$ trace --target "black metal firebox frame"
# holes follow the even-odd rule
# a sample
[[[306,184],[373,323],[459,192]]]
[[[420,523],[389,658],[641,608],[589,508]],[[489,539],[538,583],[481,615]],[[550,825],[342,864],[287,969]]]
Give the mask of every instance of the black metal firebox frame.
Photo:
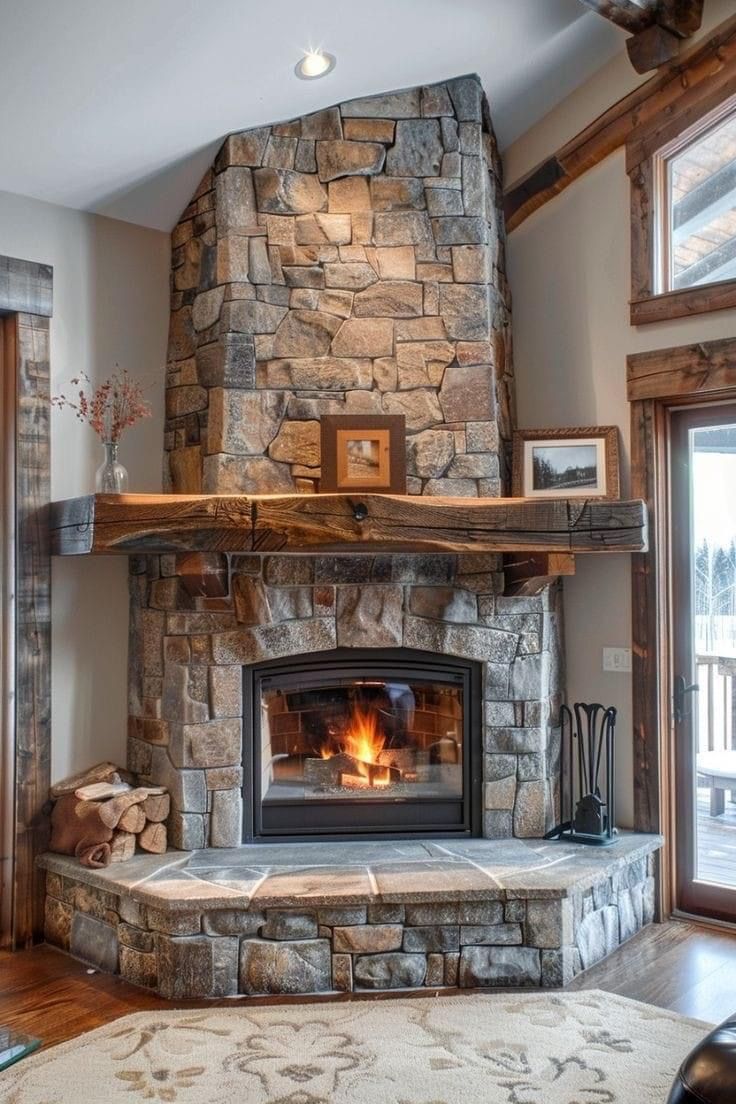
[[[482,733],[481,664],[472,660],[409,649],[342,649],[282,659],[244,667],[244,842],[272,842],[276,840],[330,840],[429,837],[472,837],[481,835]],[[282,686],[321,676],[327,678],[337,673],[342,677],[384,677],[429,679],[463,687],[463,792],[461,798],[428,800],[367,798],[351,803],[343,799],[319,801],[320,824],[310,827],[306,822],[311,807],[302,802],[269,803],[266,820],[261,798],[261,748],[260,711],[261,689],[274,679]],[[350,824],[345,823],[347,817],[354,817]]]

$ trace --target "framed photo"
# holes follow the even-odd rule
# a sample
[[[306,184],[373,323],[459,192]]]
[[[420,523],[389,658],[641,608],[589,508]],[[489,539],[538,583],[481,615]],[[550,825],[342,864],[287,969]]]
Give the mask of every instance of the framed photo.
[[[537,497],[560,498],[576,497],[617,499],[620,495],[619,481],[618,430],[617,426],[600,426],[557,429],[516,430],[513,440],[513,459],[512,492],[515,497]]]
[[[324,415],[321,419],[321,453],[322,473],[320,483],[320,492],[365,492],[406,493],[405,419],[404,415]]]

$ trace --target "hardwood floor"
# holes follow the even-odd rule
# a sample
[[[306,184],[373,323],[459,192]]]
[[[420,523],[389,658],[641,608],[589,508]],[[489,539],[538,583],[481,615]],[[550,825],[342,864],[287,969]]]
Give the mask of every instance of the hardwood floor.
[[[708,1021],[717,1021],[736,1010],[736,934],[679,920],[647,928],[598,966],[592,968],[574,982],[571,989],[599,988]],[[209,1006],[200,1001],[173,1004],[105,974],[89,973],[84,965],[46,945],[15,954],[0,953],[0,1023],[42,1038],[45,1046],[52,1045],[132,1012],[177,1007]],[[359,999],[391,999],[391,994],[366,994]],[[283,1002],[286,998],[261,998],[248,1004]],[[311,999],[351,999],[347,997]]]
[[[587,971],[572,983],[571,989],[601,989],[710,1022],[719,1021],[736,1011],[736,932],[683,921],[676,920],[646,928],[607,959]]]

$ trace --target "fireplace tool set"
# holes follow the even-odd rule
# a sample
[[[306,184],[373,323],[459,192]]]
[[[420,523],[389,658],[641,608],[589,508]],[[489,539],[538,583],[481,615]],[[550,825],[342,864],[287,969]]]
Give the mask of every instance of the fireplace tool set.
[[[574,703],[572,710],[564,704],[561,708],[560,790],[560,810],[561,822],[545,835],[544,839],[555,839],[596,846],[609,846],[617,841],[614,814],[614,738],[617,709],[596,703]]]

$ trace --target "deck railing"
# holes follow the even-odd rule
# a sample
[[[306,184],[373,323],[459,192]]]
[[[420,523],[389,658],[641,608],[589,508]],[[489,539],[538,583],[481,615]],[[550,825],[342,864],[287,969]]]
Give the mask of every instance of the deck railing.
[[[734,718],[734,702],[733,679],[736,674],[736,658],[698,654],[696,658],[696,681],[699,687],[697,696],[698,738],[698,752],[736,750]]]

